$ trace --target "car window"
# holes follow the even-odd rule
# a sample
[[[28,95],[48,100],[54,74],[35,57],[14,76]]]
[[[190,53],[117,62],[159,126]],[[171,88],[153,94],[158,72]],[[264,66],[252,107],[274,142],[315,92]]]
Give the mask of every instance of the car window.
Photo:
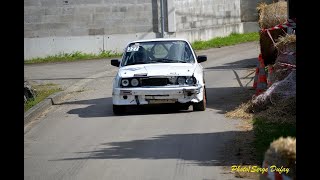
[[[187,44],[185,44],[185,48],[184,55],[185,60],[189,62],[194,62],[195,61],[191,48],[190,50],[190,46]]]
[[[153,56],[156,58],[165,58],[168,54],[168,48],[163,44],[155,44],[153,51]]]
[[[125,54],[122,60],[122,66],[125,66],[139,64],[162,63],[194,63],[195,59],[193,55],[192,50],[188,43],[184,41],[149,41],[151,42],[130,43],[125,50]]]

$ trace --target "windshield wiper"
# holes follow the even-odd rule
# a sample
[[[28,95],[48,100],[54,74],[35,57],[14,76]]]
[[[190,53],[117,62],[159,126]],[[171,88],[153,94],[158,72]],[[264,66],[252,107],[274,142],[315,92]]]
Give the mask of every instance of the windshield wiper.
[[[188,63],[185,61],[175,60],[180,63]]]

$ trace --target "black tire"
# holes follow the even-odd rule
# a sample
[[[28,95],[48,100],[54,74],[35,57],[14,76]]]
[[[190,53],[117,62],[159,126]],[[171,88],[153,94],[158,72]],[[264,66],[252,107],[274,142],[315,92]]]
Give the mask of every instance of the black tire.
[[[205,111],[206,107],[206,89],[204,88],[203,96],[203,100],[198,103],[193,104],[193,111]]]
[[[117,105],[113,105],[113,112],[115,115],[119,115],[124,114],[126,109],[125,110],[125,106]]]

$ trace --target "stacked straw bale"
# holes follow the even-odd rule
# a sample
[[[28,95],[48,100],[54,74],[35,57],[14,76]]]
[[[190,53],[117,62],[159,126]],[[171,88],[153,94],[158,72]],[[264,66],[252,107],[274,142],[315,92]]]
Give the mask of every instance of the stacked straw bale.
[[[274,69],[273,74],[271,77],[271,81],[273,82],[280,81],[287,77],[294,69],[289,67],[285,67],[281,66],[281,63],[291,64],[292,65],[296,65],[296,54],[295,56],[296,50],[296,35],[294,34],[288,34],[284,36],[279,38],[276,44],[276,48],[278,49],[278,55],[276,59],[275,63],[273,66]],[[289,55],[285,53],[291,52],[295,54]]]
[[[255,112],[259,112],[267,109],[269,106],[277,104],[282,101],[284,100],[288,100],[291,98],[295,98],[296,96],[296,72],[294,69],[289,75],[282,80],[274,83],[263,93],[257,96],[252,99],[252,104],[249,109],[249,111]],[[295,106],[295,104],[292,105]],[[291,107],[294,108],[296,107]]]
[[[294,55],[290,55],[284,54],[290,52],[296,53],[296,35],[294,34],[287,34],[284,36],[279,37],[276,44],[275,45],[278,50],[278,56],[276,62],[281,62],[291,64],[296,64],[296,56]]]
[[[273,38],[276,43],[274,44],[266,32],[260,32],[260,41],[261,53],[264,60],[266,66],[268,65],[273,66],[273,73],[270,77],[270,79],[273,84],[263,93],[257,96],[254,96],[252,100],[252,104],[249,109],[250,111],[257,112],[263,111],[267,109],[271,106],[283,101],[287,100],[290,98],[295,98],[296,94],[296,75],[295,68],[290,67],[281,65],[283,63],[295,65],[296,61],[295,55],[289,55],[285,53],[291,52],[296,53],[296,36],[286,34],[286,29],[280,29],[278,30],[271,30],[269,31],[273,37]],[[258,8],[259,12],[259,24],[260,28],[264,29],[271,28],[277,25],[285,23],[287,19],[287,2],[280,1],[280,2],[273,3],[268,5],[264,3],[259,4]]]
[[[260,3],[257,8],[257,9],[259,13],[259,20],[258,22],[261,29],[264,29],[271,28],[279,24],[282,24],[286,22],[287,18],[287,2],[281,1],[273,3],[272,3],[268,5],[265,3]],[[272,41],[267,33],[268,32],[264,32],[260,31],[260,48],[262,56],[264,60],[265,65],[274,64],[275,61],[277,56],[277,50],[274,46]],[[278,29],[274,30],[271,30],[270,33],[273,39],[277,40],[279,36],[283,36],[285,34],[286,30],[287,29]]]
[[[258,21],[260,28],[264,28],[264,29],[273,27],[279,24],[286,22],[287,18],[287,2],[283,1],[279,1],[281,2],[270,3],[272,4],[267,4],[263,2],[258,5],[257,9],[259,12],[259,21]]]
[[[269,148],[266,152],[264,158],[264,162],[269,165],[269,166],[274,165],[279,168],[282,166],[284,168],[289,168],[289,172],[288,173],[284,172],[282,174],[293,180],[297,179],[296,178],[296,139],[292,137],[287,137],[285,138],[281,137],[271,143]]]

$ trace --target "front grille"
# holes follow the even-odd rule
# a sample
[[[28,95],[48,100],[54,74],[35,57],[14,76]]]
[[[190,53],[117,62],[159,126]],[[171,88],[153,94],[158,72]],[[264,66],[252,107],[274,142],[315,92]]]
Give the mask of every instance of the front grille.
[[[141,79],[141,86],[165,86],[169,84],[169,82],[168,78],[149,78],[147,79]]]

